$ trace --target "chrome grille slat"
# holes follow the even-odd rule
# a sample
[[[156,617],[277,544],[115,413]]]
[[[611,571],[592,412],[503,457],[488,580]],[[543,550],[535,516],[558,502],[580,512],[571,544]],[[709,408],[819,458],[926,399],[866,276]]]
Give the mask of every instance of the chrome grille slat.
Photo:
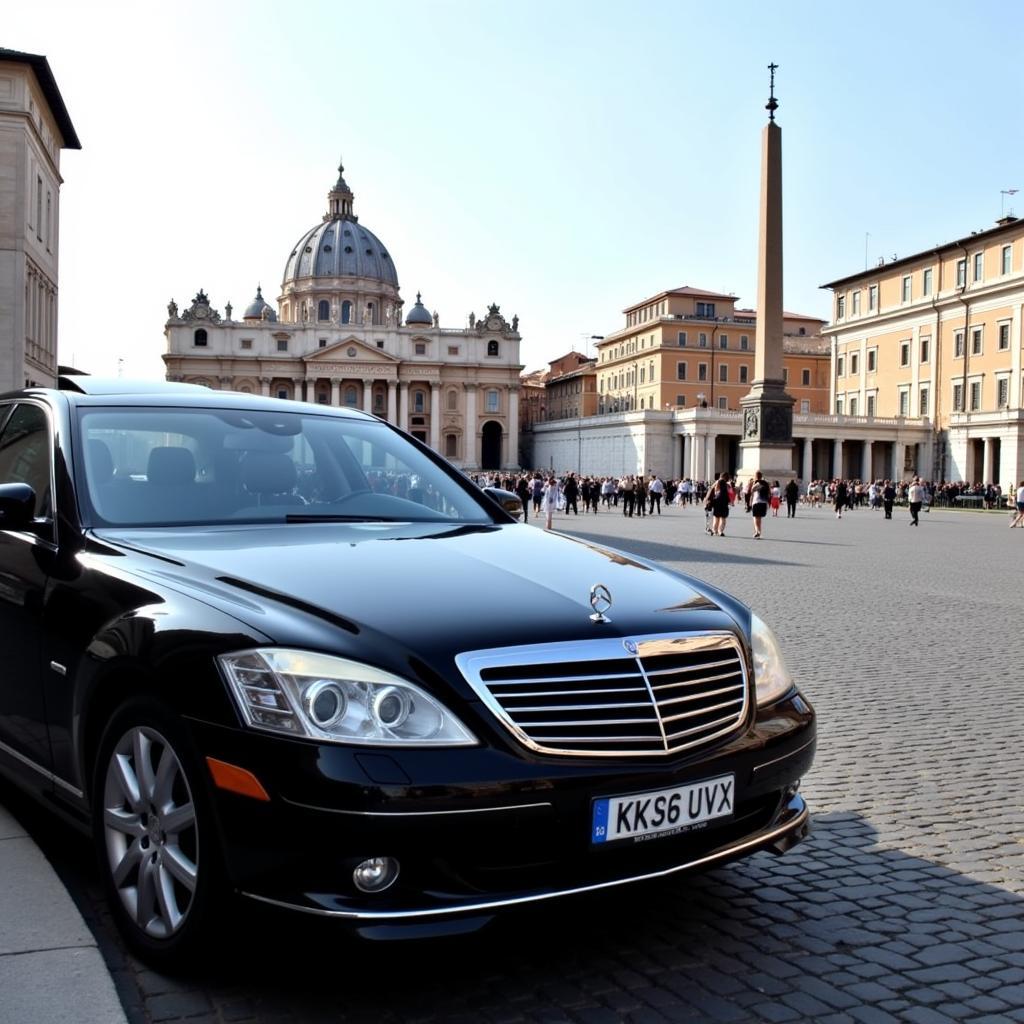
[[[605,757],[668,755],[709,745],[741,728],[749,711],[750,696],[743,648],[733,633],[712,631],[683,634],[667,634],[532,645],[458,654],[455,662],[481,701],[522,744],[533,750],[554,755]],[[669,726],[687,726],[671,733]]]

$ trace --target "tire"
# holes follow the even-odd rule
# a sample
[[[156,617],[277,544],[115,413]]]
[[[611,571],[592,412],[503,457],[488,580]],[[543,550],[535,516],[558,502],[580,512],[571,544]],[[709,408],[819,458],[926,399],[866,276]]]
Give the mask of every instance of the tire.
[[[225,889],[205,771],[190,736],[172,713],[154,700],[139,697],[122,705],[112,717],[101,739],[93,774],[93,833],[103,886],[115,920],[132,950],[157,967],[189,962],[213,936],[214,924]]]

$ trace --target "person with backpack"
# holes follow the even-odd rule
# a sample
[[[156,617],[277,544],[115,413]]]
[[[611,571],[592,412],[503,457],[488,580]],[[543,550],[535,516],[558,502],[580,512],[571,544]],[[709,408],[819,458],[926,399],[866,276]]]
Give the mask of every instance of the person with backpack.
[[[763,519],[767,513],[771,492],[771,488],[766,480],[764,480],[761,471],[756,471],[750,490],[750,508],[754,526],[753,539],[760,539],[762,535],[762,527]]]

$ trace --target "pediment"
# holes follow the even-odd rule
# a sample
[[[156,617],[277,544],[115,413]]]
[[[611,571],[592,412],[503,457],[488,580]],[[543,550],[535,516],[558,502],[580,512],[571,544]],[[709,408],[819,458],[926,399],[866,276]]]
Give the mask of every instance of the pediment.
[[[365,364],[372,363],[387,365],[396,365],[402,361],[374,346],[370,346],[356,338],[350,337],[321,348],[303,357],[303,361],[308,364],[328,363],[335,364],[349,362]]]

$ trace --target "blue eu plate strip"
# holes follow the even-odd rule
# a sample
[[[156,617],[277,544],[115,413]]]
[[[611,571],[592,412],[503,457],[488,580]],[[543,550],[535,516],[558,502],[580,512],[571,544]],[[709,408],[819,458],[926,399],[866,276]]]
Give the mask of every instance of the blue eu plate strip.
[[[609,804],[609,799],[602,799],[594,802],[593,811],[592,843],[602,843],[606,841],[607,837],[607,831]]]

